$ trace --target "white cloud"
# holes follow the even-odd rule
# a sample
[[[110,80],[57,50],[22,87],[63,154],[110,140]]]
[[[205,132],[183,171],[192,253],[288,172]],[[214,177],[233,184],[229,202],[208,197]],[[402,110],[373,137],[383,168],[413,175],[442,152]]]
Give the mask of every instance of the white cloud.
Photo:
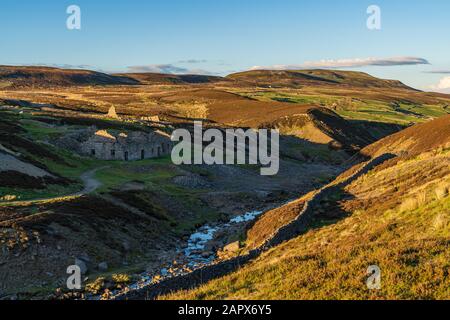
[[[30,63],[26,64],[19,64],[19,66],[24,66],[43,67],[57,68],[64,69],[77,69],[92,70],[96,70],[98,69],[94,67],[89,65],[79,65],[67,64],[47,63]]]
[[[450,74],[450,70],[435,70],[431,71],[424,71],[424,73],[439,74]]]
[[[448,76],[441,79],[438,84],[430,86],[431,89],[435,91],[446,93],[450,93],[450,76]]]
[[[154,73],[161,73],[176,74],[185,73],[188,71],[186,68],[178,67],[174,65],[170,64],[153,64],[151,65],[129,66],[128,69],[130,72],[137,73],[143,72]]]
[[[275,70],[289,70],[319,68],[327,69],[344,68],[350,68],[370,66],[393,66],[410,65],[431,64],[426,59],[415,57],[391,57],[389,58],[366,58],[344,59],[331,60],[309,61],[302,64],[284,65],[277,65],[262,67],[264,66],[256,66],[251,68],[251,70],[260,70],[264,69]]]
[[[209,62],[205,59],[189,59],[187,60],[182,60],[178,61],[178,63],[187,64],[198,64],[205,63]]]
[[[151,65],[131,66],[127,67],[128,71],[132,73],[151,73],[174,74],[183,74],[204,75],[212,75],[212,73],[205,70],[199,69],[190,69],[182,67],[177,66],[173,64],[153,64]]]

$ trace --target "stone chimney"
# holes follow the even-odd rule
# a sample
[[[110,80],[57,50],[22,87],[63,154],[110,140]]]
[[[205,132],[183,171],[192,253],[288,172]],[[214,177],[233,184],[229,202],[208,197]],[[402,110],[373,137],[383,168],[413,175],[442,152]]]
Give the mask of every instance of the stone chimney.
[[[112,106],[109,110],[107,116],[109,118],[115,119],[119,119],[119,117],[116,112],[116,110],[114,106]]]

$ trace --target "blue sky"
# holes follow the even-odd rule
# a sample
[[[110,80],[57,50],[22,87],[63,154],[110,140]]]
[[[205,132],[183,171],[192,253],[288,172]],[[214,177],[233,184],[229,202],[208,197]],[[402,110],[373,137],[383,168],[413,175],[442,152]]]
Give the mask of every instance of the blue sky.
[[[450,23],[448,19],[450,1],[446,0],[344,0],[310,0],[157,0],[150,1],[134,0],[52,0],[2,0],[0,6],[0,33],[1,37],[0,64],[15,65],[41,64],[77,66],[109,72],[136,71],[157,71],[225,74],[249,69],[255,66],[285,68],[315,66],[334,67],[364,71],[380,77],[398,79],[412,86],[429,90],[432,84],[445,92],[445,82],[441,89],[438,84],[450,76]],[[374,4],[381,8],[382,30],[372,31],[366,27],[367,7]],[[67,7],[74,4],[81,8],[81,30],[66,29]],[[413,63],[408,64],[396,63],[400,58],[416,58],[431,64]],[[383,59],[384,63],[377,63],[378,59]]]

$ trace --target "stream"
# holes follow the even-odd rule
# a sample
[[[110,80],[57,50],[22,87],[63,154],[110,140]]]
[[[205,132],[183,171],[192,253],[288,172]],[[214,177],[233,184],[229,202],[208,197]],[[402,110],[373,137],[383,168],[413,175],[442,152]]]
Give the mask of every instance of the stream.
[[[183,254],[183,264],[172,264],[168,267],[160,270],[159,274],[154,275],[154,273],[144,272],[138,275],[139,279],[120,290],[111,291],[108,298],[113,300],[133,291],[139,290],[166,279],[187,274],[203,267],[214,264],[217,257],[215,253],[209,255],[205,255],[205,249],[209,242],[213,240],[217,232],[226,230],[234,226],[255,220],[264,211],[252,211],[235,217],[224,223],[211,225],[207,224],[201,227],[191,234],[186,245],[182,248],[177,249],[177,252]],[[101,296],[86,297],[90,300],[98,300],[102,298]]]

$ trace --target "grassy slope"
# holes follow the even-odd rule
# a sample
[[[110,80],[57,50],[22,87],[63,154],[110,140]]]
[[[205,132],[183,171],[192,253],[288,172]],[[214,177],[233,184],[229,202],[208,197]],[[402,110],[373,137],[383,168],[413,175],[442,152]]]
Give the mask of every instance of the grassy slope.
[[[184,218],[178,221],[177,230],[182,233],[199,223],[203,223],[210,218],[217,218],[217,214],[213,215],[209,210],[205,210],[203,204],[198,201],[196,194],[202,191],[188,190],[172,184],[172,178],[180,174],[177,167],[172,164],[169,158],[153,159],[133,162],[113,161],[103,161],[77,156],[65,150],[55,148],[47,144],[41,144],[40,142],[56,138],[69,131],[81,128],[80,126],[47,126],[43,123],[36,121],[28,114],[18,115],[2,112],[7,121],[19,125],[20,132],[14,133],[18,136],[28,139],[33,142],[31,146],[38,146],[40,151],[38,155],[32,150],[24,148],[15,149],[36,163],[53,173],[70,180],[74,182],[67,185],[49,185],[43,190],[0,187],[0,195],[16,195],[18,200],[27,200],[60,196],[80,191],[82,187],[80,176],[87,171],[97,168],[103,168],[96,173],[96,178],[103,184],[95,193],[99,194],[117,191],[124,184],[132,181],[142,183],[144,190],[140,196],[145,200],[141,205],[151,205],[154,200],[156,194],[172,198],[176,203],[183,203],[184,208],[196,212],[187,219]],[[43,156],[50,153],[59,159],[59,161]],[[11,135],[8,140],[15,139]],[[168,220],[173,223],[173,218]],[[140,194],[136,190],[134,194]],[[101,124],[101,120],[96,120]],[[106,126],[110,123],[106,121]],[[143,172],[141,168],[146,168]]]
[[[254,262],[235,273],[212,282],[198,289],[173,295],[167,298],[196,299],[412,299],[423,298],[448,299],[450,295],[450,279],[448,275],[450,264],[450,200],[448,192],[450,177],[447,169],[446,185],[439,179],[431,181],[427,188],[425,201],[411,204],[411,199],[415,197],[415,193],[410,196],[397,196],[404,202],[387,210],[355,209],[350,216],[332,224],[330,220],[318,222],[315,229],[268,252]],[[376,264],[382,269],[382,289],[378,291],[369,291],[365,285],[367,267]],[[409,165],[434,168],[425,162],[434,161],[440,162],[445,158],[447,167],[449,163],[449,153],[433,159],[421,160],[412,160]],[[376,179],[385,179],[403,165],[399,165],[376,174]],[[369,178],[365,182],[358,181],[355,186],[370,188],[375,181]],[[401,173],[397,180],[406,182],[410,179],[402,180]],[[391,184],[377,186],[379,190]],[[369,199],[357,198],[363,202]],[[372,200],[381,195],[373,195]],[[403,174],[407,174],[406,166]]]
[[[110,190],[124,182],[134,178],[133,176],[127,177],[120,176],[118,168],[114,173],[112,169],[122,167],[127,163],[119,161],[114,162],[97,160],[84,157],[80,157],[66,150],[60,149],[50,145],[47,141],[54,140],[71,131],[85,128],[83,120],[74,121],[74,124],[53,126],[49,125],[26,113],[22,114],[18,114],[2,111],[0,114],[3,124],[13,126],[17,128],[17,133],[7,129],[8,127],[0,128],[0,136],[1,140],[7,147],[10,143],[10,148],[19,153],[27,159],[53,173],[65,178],[72,180],[74,183],[68,186],[50,186],[45,190],[28,190],[0,188],[1,193],[20,194],[22,199],[28,199],[55,196],[72,192],[78,191],[82,189],[80,178],[82,174],[95,168],[112,167],[110,174],[102,174],[103,170],[97,174],[104,185],[103,191]],[[93,119],[91,123],[87,121],[86,125],[90,125],[95,124],[100,127],[126,126],[106,120],[97,120]],[[168,163],[167,159],[155,159],[153,160],[147,160],[134,163],[136,165],[145,165],[158,164],[162,162]],[[29,143],[25,144],[17,144],[18,137]]]
[[[247,82],[259,88],[246,91],[250,86],[238,88],[232,90],[246,97],[267,102],[272,101],[325,106],[333,108],[342,116],[348,119],[357,120],[374,121],[399,124],[407,124],[421,122],[450,113],[450,97],[442,94],[426,93],[415,90],[398,81],[379,79],[365,73],[344,71],[318,70],[276,71],[267,71],[261,70],[234,74],[227,77],[239,81]]]
[[[450,97],[431,100],[425,100],[422,93],[414,92],[409,97],[412,101],[405,103],[400,102],[405,92],[401,92],[395,97],[383,96],[383,92],[378,89],[370,95],[365,95],[361,96],[361,91],[356,89],[348,90],[343,90],[335,89],[333,90],[323,89],[319,91],[313,88],[308,88],[300,90],[252,91],[248,92],[240,91],[243,96],[263,101],[275,101],[315,105],[320,105],[329,107],[333,107],[338,114],[347,119],[354,120],[373,121],[404,125],[421,122],[448,114],[450,110],[447,106],[450,104]],[[370,89],[366,89],[365,92],[370,94]]]
[[[314,230],[269,252],[253,263],[234,274],[212,282],[196,290],[173,295],[168,298],[193,299],[409,299],[426,298],[446,299],[450,297],[450,281],[448,275],[450,256],[450,241],[448,213],[450,212],[450,198],[435,201],[404,214],[400,214],[396,211],[369,217],[365,212],[360,212],[334,225]],[[382,289],[378,291],[368,291],[365,284],[367,267],[376,263],[382,270]],[[434,227],[442,225],[439,235],[434,233]],[[412,216],[421,216],[421,219],[413,219]]]
[[[18,196],[20,200],[24,200],[57,196],[73,193],[82,190],[82,185],[80,179],[81,174],[91,169],[105,165],[105,163],[99,163],[93,160],[74,156],[70,152],[57,149],[47,144],[43,144],[42,141],[56,138],[65,132],[68,128],[60,127],[48,127],[43,123],[33,121],[31,117],[26,114],[20,115],[5,112],[1,112],[2,119],[4,124],[11,124],[18,128],[18,132],[13,132],[6,130],[0,130],[3,144],[5,144],[15,151],[20,153],[26,159],[52,173],[71,180],[73,182],[66,185],[50,185],[46,188],[41,190],[32,189],[10,188],[0,187],[0,195],[14,195]],[[28,143],[18,144],[19,138]]]
[[[387,80],[376,78],[366,73],[360,72],[332,70],[325,70],[317,69],[315,70],[257,70],[231,74],[227,78],[239,81],[254,83],[261,86],[266,86],[277,87],[281,86],[290,87],[299,87],[309,85],[346,86],[361,87],[365,88],[372,87],[380,87],[398,89],[414,90],[399,81]]]
[[[417,127],[415,131],[421,133],[424,129],[434,127],[436,132],[442,132],[446,135],[440,138],[441,143],[427,144],[423,135],[414,137],[411,127],[406,133],[417,139],[415,143],[404,139],[400,133],[395,139],[387,138],[366,151],[370,154],[378,154],[377,150],[400,150],[408,144],[412,152],[408,155],[386,162],[346,187],[337,197],[322,205],[317,211],[315,222],[310,231],[271,250],[237,272],[209,283],[191,291],[177,293],[164,298],[175,299],[419,299],[448,299],[450,295],[449,269],[450,265],[450,153],[448,147],[449,137],[448,118]],[[382,269],[382,290],[372,292],[366,288],[367,268],[375,264]]]

